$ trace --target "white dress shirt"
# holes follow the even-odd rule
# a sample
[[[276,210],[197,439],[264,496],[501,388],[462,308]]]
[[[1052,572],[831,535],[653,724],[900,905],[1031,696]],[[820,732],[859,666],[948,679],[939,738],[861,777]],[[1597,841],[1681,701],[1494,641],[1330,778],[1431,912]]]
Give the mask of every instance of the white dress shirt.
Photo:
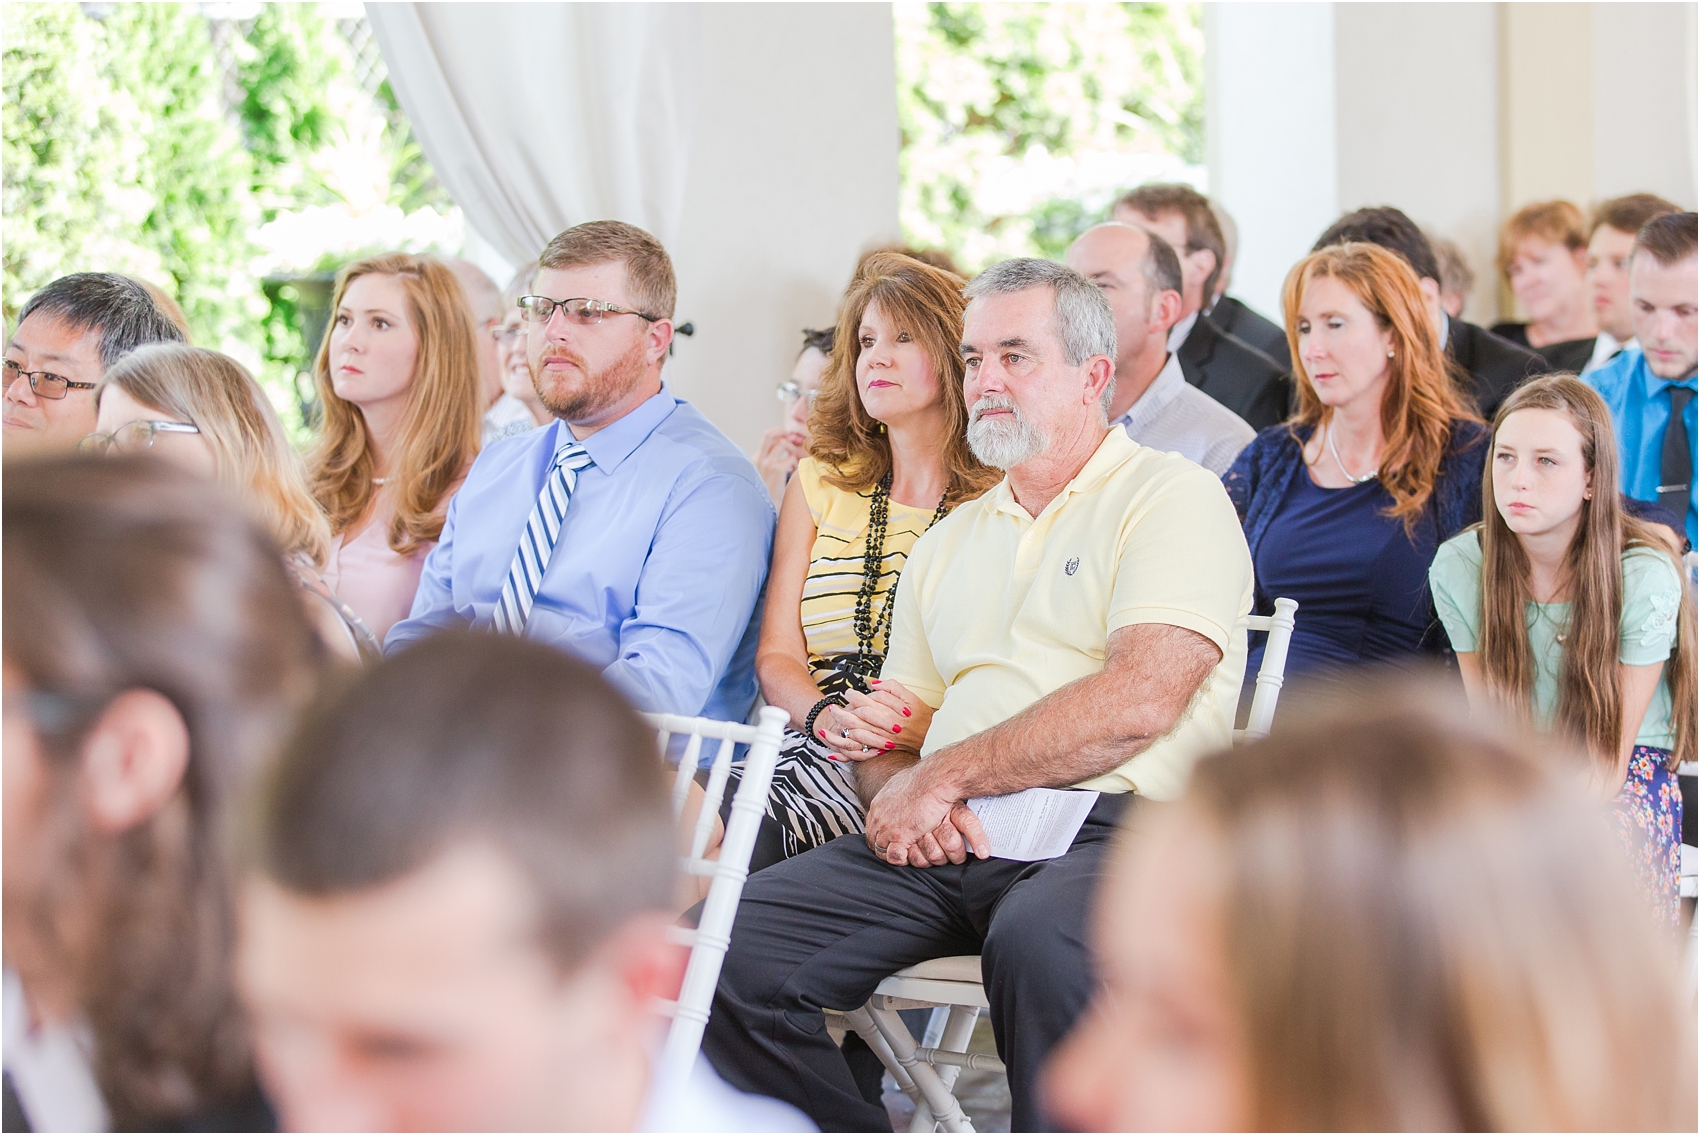
[[[1602,366],[1620,352],[1638,347],[1638,341],[1633,337],[1626,342],[1620,342],[1608,332],[1602,330],[1597,336],[1594,350],[1589,360],[1581,370],[1580,375],[1586,375]]]
[[[1123,426],[1131,439],[1143,446],[1180,455],[1220,475],[1226,472],[1239,452],[1255,437],[1255,432],[1242,418],[1186,382],[1175,353],[1170,353],[1160,374],[1127,412],[1113,424]]]
[[[3,1066],[31,1129],[40,1132],[110,1131],[110,1119],[90,1063],[92,1040],[86,1027],[72,1024],[34,1023],[19,977],[6,968],[3,981]]]
[[[706,1059],[699,1055],[688,1079],[679,1091],[668,1094],[653,1092],[636,1129],[641,1132],[813,1132],[819,1130],[815,1124],[791,1105],[771,1098],[738,1091],[721,1079]]]

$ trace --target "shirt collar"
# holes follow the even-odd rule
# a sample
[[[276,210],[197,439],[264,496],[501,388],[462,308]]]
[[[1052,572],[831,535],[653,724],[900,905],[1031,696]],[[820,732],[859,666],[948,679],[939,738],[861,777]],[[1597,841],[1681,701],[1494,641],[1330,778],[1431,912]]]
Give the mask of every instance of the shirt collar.
[[[1131,430],[1143,425],[1171,401],[1185,384],[1185,379],[1178,360],[1178,355],[1170,351],[1158,375],[1124,415],[1112,424]]]
[[[1200,316],[1200,312],[1195,311],[1175,324],[1170,330],[1167,342],[1167,349],[1172,352],[1176,351],[1187,339]]]
[[[1056,511],[1070,495],[1089,490],[1136,453],[1140,448],[1122,428],[1110,428],[1091,457],[1040,515]],[[1035,520],[1016,500],[1007,476],[985,495],[994,511],[1009,513],[1024,521]]]
[[[578,443],[586,450],[597,468],[611,474],[671,413],[678,403],[664,381],[659,391],[624,416]],[[555,449],[575,441],[567,423],[562,419],[556,424]]]
[[[1665,379],[1653,373],[1643,351],[1636,360],[1636,364],[1645,375],[1645,388],[1649,396],[1656,395],[1667,387],[1684,387],[1697,390],[1697,375],[1693,370],[1683,377],[1675,379]]]
[[[1449,341],[1450,323],[1450,317],[1444,309],[1439,312],[1441,318],[1439,339],[1442,352],[1446,349]]]

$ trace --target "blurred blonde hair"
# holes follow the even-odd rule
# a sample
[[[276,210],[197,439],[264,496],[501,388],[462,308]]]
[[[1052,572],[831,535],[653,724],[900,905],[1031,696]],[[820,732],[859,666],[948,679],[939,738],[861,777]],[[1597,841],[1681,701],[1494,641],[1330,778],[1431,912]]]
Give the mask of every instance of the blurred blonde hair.
[[[330,378],[330,344],[336,313],[351,282],[366,274],[395,276],[408,295],[410,320],[418,339],[416,361],[398,446],[386,478],[394,492],[395,512],[387,537],[388,546],[400,555],[411,555],[420,544],[438,539],[450,490],[463,478],[480,448],[482,413],[478,364],[471,311],[464,290],[453,272],[438,258],[391,252],[350,264],[339,273],[331,306],[332,318],[315,356],[314,374],[325,417],[320,438],[309,459],[310,488],[338,534],[354,529],[366,516],[374,498],[374,459],[360,408],[336,395]]]
[[[1291,713],[1268,739],[1200,761],[1183,809],[1201,821],[1211,845],[1234,1003],[1249,1053],[1252,1130],[1695,1130],[1697,1089],[1692,1005],[1681,996],[1675,943],[1659,932],[1639,894],[1606,809],[1580,788],[1582,758],[1556,760],[1552,740],[1475,721],[1459,699],[1409,678],[1353,686]]]
[[[278,542],[284,554],[305,553],[318,568],[325,565],[331,537],[329,523],[308,490],[301,462],[289,445],[278,416],[258,383],[242,365],[220,352],[179,344],[153,344],[136,349],[108,370],[95,394],[97,402],[108,387],[116,387],[142,405],[196,425],[213,454],[217,480],[237,490]]]

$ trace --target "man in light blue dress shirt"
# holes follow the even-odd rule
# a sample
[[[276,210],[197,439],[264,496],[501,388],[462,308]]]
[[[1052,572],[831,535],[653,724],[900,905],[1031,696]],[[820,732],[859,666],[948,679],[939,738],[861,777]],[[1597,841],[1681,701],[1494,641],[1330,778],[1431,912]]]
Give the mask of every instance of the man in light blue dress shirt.
[[[675,283],[670,258],[649,233],[618,221],[580,224],[556,237],[542,254],[533,295],[522,298],[533,383],[556,422],[484,449],[449,506],[440,541],[427,560],[410,617],[391,628],[385,647],[390,654],[446,626],[491,627],[523,537],[532,540],[539,497],[564,447],[581,446],[580,467],[519,633],[589,660],[640,709],[743,721],[755,702],[756,609],[766,575],[775,517],[770,498],[749,459],[698,411],[672,394],[660,376],[673,334]]]
[[[1700,544],[1697,534],[1695,455],[1696,429],[1696,361],[1700,351],[1700,323],[1697,319],[1697,270],[1696,213],[1673,213],[1649,221],[1638,236],[1630,265],[1631,312],[1640,349],[1627,350],[1586,377],[1611,408],[1622,460],[1623,492],[1632,498],[1661,504],[1683,519],[1689,544]]]

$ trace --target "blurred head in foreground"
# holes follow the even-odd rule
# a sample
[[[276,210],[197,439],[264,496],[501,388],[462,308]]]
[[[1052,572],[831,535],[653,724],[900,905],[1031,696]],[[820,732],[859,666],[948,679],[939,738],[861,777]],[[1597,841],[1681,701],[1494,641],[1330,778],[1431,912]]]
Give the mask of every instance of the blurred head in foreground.
[[[149,457],[67,457],[8,465],[4,478],[4,963],[23,983],[34,1035],[87,1032],[79,1039],[113,1130],[224,1129],[242,1121],[227,1111],[253,1095],[246,1032],[231,981],[232,919],[225,837],[232,804],[257,765],[273,751],[312,692],[322,652],[274,544],[234,499],[183,470]],[[61,1074],[18,1089],[36,1129],[52,1129],[77,1081]]]
[[[1202,760],[1183,803],[1137,814],[1103,894],[1095,930],[1105,986],[1049,1069],[1048,1099],[1060,1121],[1077,1130],[1689,1130],[1696,1124],[1692,1013],[1680,995],[1675,952],[1638,903],[1620,845],[1575,775],[1555,768],[1550,743],[1473,724],[1463,707],[1437,695],[1383,686],[1358,690],[1354,700],[1313,704],[1266,740]]]
[[[653,735],[591,666],[519,638],[445,633],[373,668],[307,719],[262,786],[250,831],[251,867],[241,889],[240,983],[252,1014],[261,1076],[286,1128],[322,1130],[628,1130],[636,1121],[648,1087],[648,1050],[658,1036],[653,999],[676,995],[684,955],[666,940],[674,870],[670,811]]]

